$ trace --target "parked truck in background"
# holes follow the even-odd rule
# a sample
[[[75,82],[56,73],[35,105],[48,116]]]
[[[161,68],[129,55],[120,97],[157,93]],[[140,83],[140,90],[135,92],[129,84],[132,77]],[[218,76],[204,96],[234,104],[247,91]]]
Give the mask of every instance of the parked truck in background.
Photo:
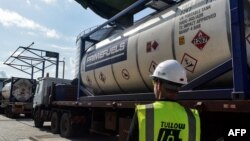
[[[0,78],[0,92],[2,90],[3,86],[3,81],[6,79],[4,78]]]
[[[0,78],[0,105],[1,105],[2,94],[3,82],[3,81],[7,79],[5,78]],[[3,108],[0,106],[0,113],[3,113]]]
[[[135,105],[149,103],[155,101],[150,76],[159,62],[169,59],[175,59],[179,61],[187,71],[189,83],[183,87],[178,96],[182,104],[191,108],[196,108],[199,110],[201,119],[201,134],[202,141],[208,141],[215,140],[223,136],[227,132],[228,128],[237,128],[244,127],[250,117],[250,94],[249,90],[250,42],[250,2],[247,0],[240,1],[230,0],[200,0],[168,1],[162,0],[158,1],[140,0],[89,33],[81,34],[76,41],[80,48],[79,77],[73,81],[65,83],[62,79],[45,78],[40,81],[37,88],[33,105],[34,111],[34,121],[36,127],[41,127],[44,121],[51,121],[51,129],[53,133],[59,133],[64,137],[70,137],[77,130],[86,130],[106,134],[119,135],[119,141],[126,140],[129,127],[134,111]],[[102,28],[107,24],[114,23],[115,19],[138,7],[154,7],[157,11],[128,28],[122,30],[118,27]],[[94,37],[100,31],[101,35]],[[110,34],[106,35],[105,30]],[[103,34],[103,38],[99,37]]]
[[[36,84],[36,81],[32,79],[20,78],[14,77],[12,77],[4,81],[3,82],[3,86],[1,96],[1,107],[4,111],[7,117],[11,117],[12,118],[17,116],[20,114],[25,114],[25,116],[30,117],[31,117],[32,113],[32,107],[34,92]]]

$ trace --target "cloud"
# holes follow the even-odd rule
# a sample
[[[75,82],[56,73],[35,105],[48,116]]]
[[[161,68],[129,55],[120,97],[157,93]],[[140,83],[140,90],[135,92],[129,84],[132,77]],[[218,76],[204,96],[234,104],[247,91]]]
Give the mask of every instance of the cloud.
[[[4,64],[4,62],[0,61],[0,68],[2,68]]]
[[[76,48],[74,47],[65,47],[52,44],[48,46],[50,47],[62,50],[75,51],[76,51]]]
[[[37,36],[36,33],[32,32],[27,32],[26,34],[30,35],[31,36]]]
[[[74,0],[68,0],[69,4],[70,3],[74,2]]]
[[[41,0],[47,4],[52,4],[57,2],[57,0]]]
[[[75,68],[77,63],[79,63],[77,59],[76,61],[77,58],[75,57],[71,57],[69,58],[70,66],[71,68]],[[74,69],[72,69],[72,71],[74,74],[76,70]]]
[[[26,29],[34,30],[42,32],[46,37],[51,38],[59,39],[60,37],[60,35],[54,29],[50,29],[35,22],[22,16],[17,13],[12,11],[6,10],[0,8],[0,24],[2,24],[4,26],[9,27],[14,26]]]
[[[30,0],[26,0],[26,2],[28,5],[32,5],[31,4]]]
[[[7,76],[5,72],[4,71],[0,71],[0,78],[7,78]]]
[[[45,29],[46,36],[50,38],[60,38],[60,37],[56,31],[57,30],[51,29],[53,30],[48,30],[46,31]]]

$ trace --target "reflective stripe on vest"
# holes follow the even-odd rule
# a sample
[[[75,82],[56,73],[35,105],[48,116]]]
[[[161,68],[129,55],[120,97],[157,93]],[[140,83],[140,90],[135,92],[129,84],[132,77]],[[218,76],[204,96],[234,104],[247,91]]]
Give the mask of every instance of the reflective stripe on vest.
[[[186,130],[188,131],[185,139],[181,140],[184,141],[195,141],[199,140],[200,136],[200,129],[195,130],[197,129],[195,128],[200,128],[199,117],[196,119],[195,117],[193,112],[195,112],[196,112],[196,118],[198,114],[197,111],[191,111],[190,109],[182,107],[178,103],[174,102],[155,102],[154,104],[140,105],[137,106],[138,113],[139,133],[139,140],[142,141],[152,141],[156,140],[161,141],[167,141],[168,136],[165,135],[167,131],[163,129],[155,129],[155,124],[159,124],[160,121],[156,121],[157,116],[162,116],[162,115],[156,115],[155,111],[156,105],[161,105],[166,104],[164,105],[169,106],[173,109],[169,108],[173,111],[166,111],[166,115],[164,115],[166,117],[170,117],[172,116],[167,113],[171,114],[171,112],[176,113],[180,112],[181,114],[186,113],[187,119],[183,118],[185,124],[183,124],[185,128],[185,125],[188,125]],[[163,123],[163,122],[160,124],[170,124],[168,123]],[[171,131],[171,135],[173,135],[173,131]],[[197,125],[196,121],[197,122],[199,123]],[[180,132],[181,131],[177,132],[180,133]],[[178,120],[180,119],[175,119]],[[163,125],[166,126],[168,125]],[[195,134],[198,133],[197,135]],[[154,136],[156,135],[157,137]]]
[[[154,132],[151,131],[154,131],[154,109],[153,104],[147,104],[146,107],[146,140],[144,141],[153,141],[154,139]]]
[[[190,109],[186,108],[185,109],[188,116],[189,131],[189,136],[188,141],[195,141],[196,139],[196,121],[194,116]]]

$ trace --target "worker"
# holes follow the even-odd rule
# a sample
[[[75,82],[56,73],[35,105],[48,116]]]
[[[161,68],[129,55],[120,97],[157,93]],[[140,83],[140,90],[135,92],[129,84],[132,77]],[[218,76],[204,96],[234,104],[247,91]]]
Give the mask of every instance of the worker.
[[[185,70],[179,62],[175,60],[167,60],[160,63],[156,68],[152,76],[155,98],[156,96],[157,101],[151,104],[141,105],[137,105],[136,109],[130,128],[128,137],[128,141],[200,141],[200,119],[197,110],[191,109],[186,108],[179,103],[176,99],[177,94],[182,85],[187,84],[187,79]]]

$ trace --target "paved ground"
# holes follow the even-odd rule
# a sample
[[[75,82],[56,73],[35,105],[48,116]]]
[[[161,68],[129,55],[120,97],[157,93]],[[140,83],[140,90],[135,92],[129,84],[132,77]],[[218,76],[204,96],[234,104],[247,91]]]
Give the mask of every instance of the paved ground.
[[[17,119],[10,119],[4,116],[0,115],[0,141],[15,141],[27,138],[34,135],[54,135],[45,130],[44,131],[34,128],[32,124],[32,120],[30,119],[19,118]],[[45,127],[46,129],[46,126]]]
[[[45,123],[45,124],[44,128],[38,129],[34,127],[33,120],[22,117],[21,117],[17,119],[10,119],[2,115],[0,115],[0,141],[101,141],[99,140],[106,141],[115,141],[115,137],[109,137],[97,135],[83,135],[72,139],[68,139],[62,138],[58,135],[50,133],[50,123]]]

